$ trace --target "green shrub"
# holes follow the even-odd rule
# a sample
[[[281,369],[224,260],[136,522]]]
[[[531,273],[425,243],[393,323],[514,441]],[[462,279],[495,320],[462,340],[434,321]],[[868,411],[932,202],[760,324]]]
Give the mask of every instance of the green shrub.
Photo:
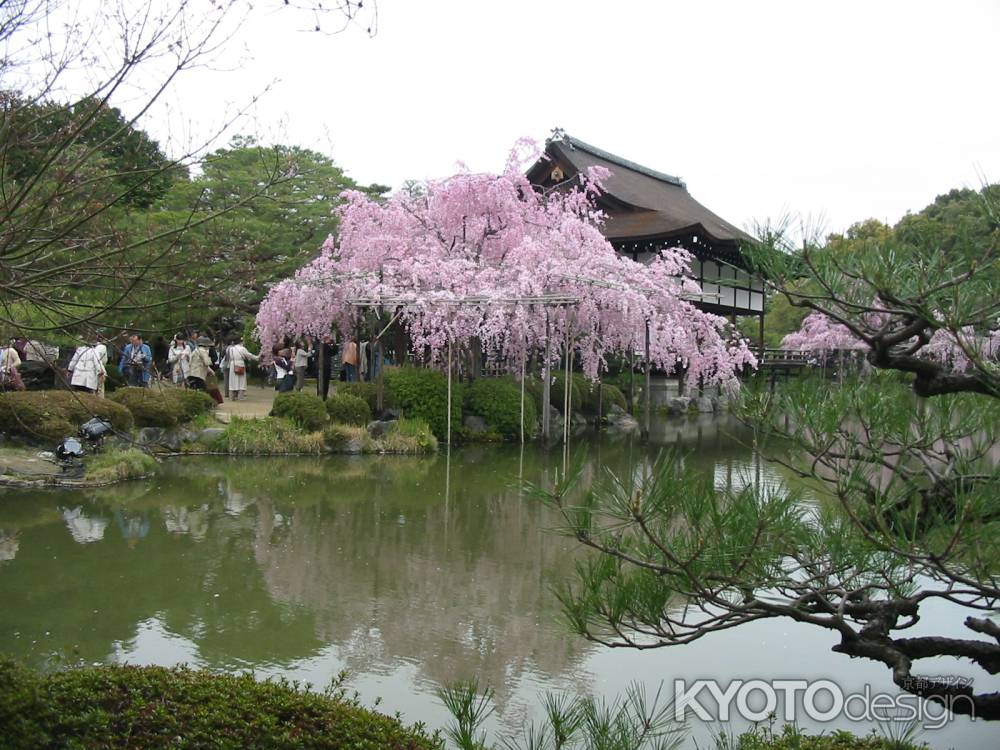
[[[272,406],[270,416],[287,418],[303,430],[310,432],[321,430],[328,421],[327,410],[322,399],[317,395],[300,392],[277,393]]]
[[[331,421],[336,423],[365,426],[372,420],[372,412],[367,401],[357,396],[346,394],[335,393],[326,400],[326,410]]]
[[[138,427],[152,427],[171,428],[176,426],[181,420],[182,412],[177,402],[165,395],[166,391],[156,389],[132,387],[125,387],[117,390],[109,396],[110,400],[125,407],[131,412]]]
[[[111,450],[88,457],[85,464],[85,479],[95,482],[109,482],[139,478],[151,475],[155,472],[156,462],[154,458],[141,450],[134,449],[123,450]]]
[[[391,391],[395,403],[404,417],[424,419],[438,439],[445,439],[447,432],[447,380],[444,374],[431,369],[411,367],[386,368],[384,375],[387,390]],[[456,434],[461,426],[462,414],[463,390],[461,383],[453,381],[452,398],[452,429]]]
[[[579,376],[580,380],[576,383],[581,391],[583,396],[582,411],[587,414],[595,416],[599,413],[606,416],[611,406],[616,404],[623,410],[627,410],[627,403],[624,395],[620,389],[614,385],[603,383],[598,388],[598,383],[591,381],[584,376]],[[599,389],[601,405],[599,411],[598,396]],[[573,380],[577,380],[576,375]]]
[[[338,382],[334,384],[334,394],[339,395],[351,395],[362,399],[368,403],[372,415],[378,414],[377,397],[377,383],[358,380],[357,382]],[[384,381],[383,408],[396,408],[397,404],[388,386],[388,382]]]
[[[520,437],[520,384],[510,376],[501,378],[479,378],[465,389],[464,409],[468,412],[482,417],[491,429],[507,439],[515,439]],[[537,419],[537,412],[534,397],[526,391],[524,408],[524,430],[527,435],[531,434]]]
[[[49,443],[77,434],[79,425],[95,416],[109,421],[117,431],[126,431],[133,426],[133,418],[128,409],[107,399],[102,399],[94,395],[78,392],[57,390],[53,391],[41,391],[0,393],[0,432],[13,436],[19,436],[34,442]]]
[[[324,452],[323,434],[319,432],[302,433],[292,422],[282,418],[272,417],[256,419],[238,417],[234,416],[218,440],[211,446],[213,450],[236,455],[320,454]]]
[[[125,407],[132,413],[136,425],[140,427],[154,427],[171,428],[212,411],[216,405],[214,400],[205,392],[178,388],[147,388],[125,387],[119,389],[109,396],[110,400]]]
[[[550,404],[562,414],[564,407],[564,383],[565,377],[563,373],[555,373],[553,377],[553,382],[550,388]],[[544,385],[541,379],[532,377],[526,380],[526,390],[532,394],[538,411],[541,412],[544,393]],[[582,393],[577,381],[573,378],[570,394],[572,409],[575,413],[580,410],[583,402]]]
[[[65,670],[42,675],[3,661],[0,665],[0,731],[4,747],[13,750],[62,747],[85,748],[131,747],[158,750],[180,747],[232,750],[247,748],[271,749],[324,748],[343,750],[350,748],[395,748],[399,750],[430,750],[437,745],[420,727],[406,728],[399,720],[363,708],[342,689],[334,687],[329,694],[320,695],[286,680],[258,682],[252,674],[226,675],[180,668],[117,666]]]
[[[163,395],[172,402],[178,413],[178,419],[182,422],[188,422],[204,414],[210,413],[217,406],[213,398],[203,391],[179,388],[163,390]]]

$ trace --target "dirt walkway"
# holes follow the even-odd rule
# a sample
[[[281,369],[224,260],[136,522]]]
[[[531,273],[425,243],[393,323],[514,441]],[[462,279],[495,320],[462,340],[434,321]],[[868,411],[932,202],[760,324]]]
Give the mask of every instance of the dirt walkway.
[[[240,400],[226,399],[224,403],[217,408],[216,413],[222,421],[228,422],[232,415],[256,418],[267,416],[271,409],[275,394],[273,387],[263,387],[249,384],[247,391],[241,395]]]

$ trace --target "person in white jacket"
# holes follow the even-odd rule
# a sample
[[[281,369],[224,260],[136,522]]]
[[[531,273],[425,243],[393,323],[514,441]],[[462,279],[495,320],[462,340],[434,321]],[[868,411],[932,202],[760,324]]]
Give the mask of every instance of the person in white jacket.
[[[70,383],[73,389],[93,394],[103,393],[103,386],[107,373],[106,369],[107,359],[106,347],[102,344],[85,344],[76,350],[69,364],[71,379]]]
[[[240,399],[241,392],[244,396],[247,388],[247,379],[246,368],[248,363],[258,361],[259,357],[250,352],[240,341],[235,340],[226,348],[225,357],[228,364],[228,384],[231,399],[235,401]]]
[[[180,387],[185,387],[188,375],[191,351],[185,339],[182,335],[178,334],[174,338],[168,353],[167,365],[171,365],[171,378],[174,384]]]

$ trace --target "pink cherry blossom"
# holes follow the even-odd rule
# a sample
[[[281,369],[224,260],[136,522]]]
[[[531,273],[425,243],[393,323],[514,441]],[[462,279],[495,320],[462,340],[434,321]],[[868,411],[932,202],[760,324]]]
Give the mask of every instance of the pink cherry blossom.
[[[979,360],[994,359],[1000,356],[1000,324],[996,329],[983,336],[978,335],[973,327],[967,326],[956,332],[943,328],[936,329],[927,343],[918,349],[918,355],[947,364],[955,371],[964,372],[974,367],[974,358]],[[804,319],[799,330],[785,336],[781,343],[781,348],[826,353],[839,350],[862,350],[868,348],[867,344],[846,327],[820,312],[812,312]],[[862,325],[873,332],[884,325],[888,319],[886,313],[869,313],[861,319]],[[910,348],[916,343],[916,338],[904,343],[900,348]],[[877,299],[872,306],[879,307]]]
[[[519,141],[503,175],[464,172],[425,184],[421,192],[401,192],[379,203],[358,192],[345,192],[338,239],[327,238],[317,259],[269,291],[257,317],[257,334],[266,350],[285,337],[322,334],[333,328],[352,336],[359,311],[350,303],[370,299],[381,303],[384,324],[395,314],[407,329],[415,352],[429,351],[432,362],[440,363],[449,345],[479,338],[488,357],[518,372],[527,350],[544,350],[547,324],[555,357],[568,336],[590,378],[599,375],[609,355],[643,351],[646,321],[650,330],[650,357],[654,366],[668,370],[685,365],[690,379],[733,386],[740,368],[757,365],[753,355],[724,318],[701,311],[685,297],[701,291],[688,275],[692,255],[680,248],[663,249],[650,264],[639,264],[617,253],[600,231],[604,217],[594,203],[606,171],[594,169],[570,189],[540,195],[525,178],[522,165],[536,154]],[[579,301],[574,305],[552,306],[539,302],[557,295]]]

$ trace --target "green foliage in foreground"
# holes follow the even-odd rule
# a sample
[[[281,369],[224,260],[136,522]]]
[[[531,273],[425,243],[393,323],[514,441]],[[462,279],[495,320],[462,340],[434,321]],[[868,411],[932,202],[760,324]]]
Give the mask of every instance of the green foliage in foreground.
[[[64,747],[95,748],[132,747],[156,750],[160,748],[267,749],[326,748],[330,749],[393,748],[400,750],[434,749],[440,745],[419,726],[406,728],[398,720],[360,707],[337,688],[324,694],[310,693],[295,683],[281,681],[257,682],[252,675],[218,675],[181,668],[139,667],[110,667],[77,669],[42,676],[6,661],[0,664],[0,736],[9,750]]]
[[[372,410],[365,399],[348,393],[335,393],[326,400],[326,410],[332,422],[336,423],[359,426],[366,426],[372,419]]]
[[[322,399],[317,395],[301,392],[278,393],[274,400],[270,414],[274,417],[285,417],[307,432],[320,431],[328,421],[327,410]]]
[[[111,450],[96,454],[88,458],[85,463],[85,480],[93,482],[113,482],[150,476],[155,472],[156,462],[154,458],[141,450],[133,449],[126,450]]]
[[[438,697],[452,715],[452,724],[443,732],[457,750],[559,750],[564,747],[585,750],[671,750],[683,746],[689,732],[686,723],[675,718],[673,702],[662,698],[660,694],[649,695],[640,684],[632,684],[622,696],[610,701],[569,694],[546,694],[541,699],[545,719],[527,726],[519,736],[503,737],[500,742],[490,742],[482,727],[494,711],[494,693],[491,688],[481,689],[476,681],[456,683],[439,691]],[[917,727],[912,723],[905,723],[905,728],[897,733],[888,730],[885,737],[874,734],[862,738],[843,731],[820,735],[809,735],[788,724],[778,733],[769,725],[757,725],[739,735],[722,732],[715,738],[714,750],[925,750],[927,746],[911,741]]]
[[[519,382],[509,377],[481,378],[466,387],[464,408],[467,412],[480,416],[485,420],[489,427],[507,439],[519,439],[521,424],[520,414],[521,400]],[[530,437],[537,421],[537,412],[534,399],[526,393],[524,408],[524,433]]]
[[[769,727],[757,727],[734,738],[724,735],[719,736],[716,743],[716,750],[922,750],[928,746],[922,743],[917,744],[905,738],[899,738],[878,736],[875,732],[862,738],[845,731],[835,731],[829,734],[817,735],[807,735],[791,725],[785,725],[780,733],[776,733]]]
[[[77,434],[80,425],[95,416],[109,421],[117,431],[126,431],[133,426],[133,415],[128,409],[107,399],[102,399],[86,393],[66,391],[25,391],[21,392],[0,393],[0,432],[10,436],[17,436],[33,442],[49,444]]]
[[[319,432],[304,433],[288,420],[276,417],[249,419],[234,416],[217,442],[212,445],[213,449],[224,453],[242,455],[320,454],[324,452],[323,434]]]

